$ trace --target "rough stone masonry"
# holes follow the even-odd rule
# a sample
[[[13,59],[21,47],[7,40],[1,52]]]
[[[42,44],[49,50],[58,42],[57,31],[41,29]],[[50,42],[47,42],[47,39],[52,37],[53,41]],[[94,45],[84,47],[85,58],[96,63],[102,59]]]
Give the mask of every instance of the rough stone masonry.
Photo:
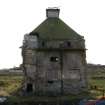
[[[23,44],[22,49],[23,64],[23,68],[25,79],[24,85],[23,89],[25,93],[29,94],[42,95],[52,95],[71,94],[77,94],[84,91],[85,90],[87,86],[86,71],[86,62],[85,41],[83,36],[81,36],[77,33],[60,19],[59,16],[60,9],[56,8],[50,8],[46,9],[46,20],[43,22],[36,28],[31,32],[25,35],[24,36]]]

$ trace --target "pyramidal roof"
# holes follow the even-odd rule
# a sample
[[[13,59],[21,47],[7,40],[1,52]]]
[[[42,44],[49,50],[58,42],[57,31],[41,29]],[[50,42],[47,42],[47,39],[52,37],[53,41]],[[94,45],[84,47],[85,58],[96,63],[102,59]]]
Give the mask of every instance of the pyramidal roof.
[[[50,40],[55,39],[63,39],[61,40],[68,39],[79,39],[83,37],[81,36],[77,33],[71,28],[66,24],[59,18],[59,11],[61,10],[57,9],[53,8],[55,9],[47,9],[46,12],[47,19],[43,22],[36,28],[29,34],[31,34],[36,35],[34,34],[38,34],[40,38],[45,39],[52,39]]]

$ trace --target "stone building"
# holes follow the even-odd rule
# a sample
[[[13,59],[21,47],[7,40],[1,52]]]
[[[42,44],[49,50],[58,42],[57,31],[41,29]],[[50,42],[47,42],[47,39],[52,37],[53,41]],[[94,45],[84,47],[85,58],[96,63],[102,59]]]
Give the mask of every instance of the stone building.
[[[59,14],[60,10],[56,8],[50,8],[46,9],[46,15],[47,19],[31,32],[28,34],[24,35],[23,45],[22,47],[23,65],[23,69],[25,77],[24,88],[23,88],[26,93],[31,93],[39,95],[51,95],[70,94],[76,94],[85,90],[87,86],[86,74],[86,70],[85,68],[86,62],[85,41],[83,36],[81,36],[72,29],[59,18]]]

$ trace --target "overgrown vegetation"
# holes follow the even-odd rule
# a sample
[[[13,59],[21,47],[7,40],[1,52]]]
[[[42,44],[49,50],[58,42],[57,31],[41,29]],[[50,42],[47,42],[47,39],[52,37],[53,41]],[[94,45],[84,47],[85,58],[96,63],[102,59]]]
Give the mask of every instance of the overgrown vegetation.
[[[94,98],[99,98],[104,96],[105,92],[105,70],[104,69],[102,70],[97,70],[95,71],[94,69],[94,72],[90,73],[88,77],[88,81],[89,91],[92,95]]]
[[[17,91],[21,86],[22,80],[23,80],[23,76],[15,75],[0,75],[0,96],[9,96]]]
[[[80,99],[85,97],[90,98],[88,97],[93,98],[98,98],[103,96],[105,92],[105,72],[103,71],[95,71],[95,72],[91,74],[91,73],[89,74],[88,79],[88,91],[77,95],[62,96],[56,97],[40,97],[30,96],[32,97],[24,96],[25,97],[13,95],[13,93],[15,93],[21,86],[23,80],[23,76],[21,75],[22,76],[18,75],[0,75],[0,96],[11,96],[8,99],[8,103],[10,103],[12,105],[12,103],[14,103],[13,105],[16,103],[23,103],[21,104],[25,103],[25,104],[26,105],[26,103],[30,102],[33,103],[31,102],[35,102],[35,103],[41,100],[41,101],[45,102],[55,100],[57,102],[61,100],[65,100],[69,101],[68,100],[72,102],[72,101]]]
[[[0,96],[9,96],[20,88],[23,80],[23,76],[21,75],[22,76],[18,75],[0,75]],[[105,90],[105,72],[97,71],[97,72],[90,74],[89,73],[88,81],[88,85],[89,91],[87,92],[90,92],[93,96],[94,98],[99,97],[101,97],[103,94],[103,90]]]

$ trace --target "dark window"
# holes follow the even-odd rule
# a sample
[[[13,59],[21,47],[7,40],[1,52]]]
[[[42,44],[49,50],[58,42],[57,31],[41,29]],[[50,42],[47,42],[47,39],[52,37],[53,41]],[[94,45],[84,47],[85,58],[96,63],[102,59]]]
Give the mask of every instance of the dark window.
[[[42,44],[42,47],[45,47],[45,42],[43,40]]]
[[[34,35],[38,37],[39,37],[39,33],[37,32],[31,32],[30,35]]]
[[[71,46],[71,42],[67,42],[67,46],[70,47]]]
[[[55,82],[51,80],[48,80],[49,85],[50,84],[53,84]]]
[[[27,90],[26,88],[27,92],[32,92],[33,90],[33,85],[30,83],[27,84]]]
[[[57,57],[52,57],[51,56],[50,61],[54,62],[58,62],[59,60],[59,58]]]

